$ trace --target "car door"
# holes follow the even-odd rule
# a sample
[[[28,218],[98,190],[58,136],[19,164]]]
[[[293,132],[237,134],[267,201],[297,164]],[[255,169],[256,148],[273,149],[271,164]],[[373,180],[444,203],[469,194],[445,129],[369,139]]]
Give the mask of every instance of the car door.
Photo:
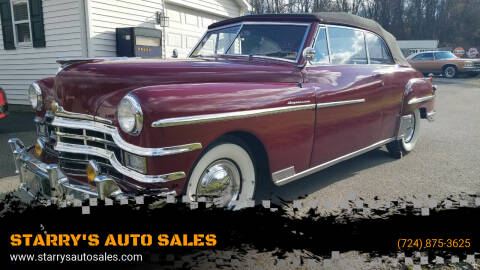
[[[313,167],[341,157],[374,144],[378,141],[382,118],[382,103],[385,96],[382,92],[384,88],[383,74],[377,71],[378,67],[368,65],[367,50],[366,51],[364,32],[358,29],[343,27],[330,26],[319,28],[314,46],[316,53],[311,65],[306,67],[306,85],[315,88],[317,108],[316,112],[315,139],[311,159],[311,166]]]
[[[375,141],[381,141],[396,136],[398,125],[398,117],[401,112],[401,105],[406,83],[408,80],[407,70],[411,70],[409,66],[396,65],[391,53],[386,43],[383,38],[369,31],[365,31],[365,38],[367,46],[367,50],[369,59],[369,65],[373,73],[381,79],[381,86],[375,96],[378,100],[377,107],[381,115],[381,124],[379,130],[374,135]]]

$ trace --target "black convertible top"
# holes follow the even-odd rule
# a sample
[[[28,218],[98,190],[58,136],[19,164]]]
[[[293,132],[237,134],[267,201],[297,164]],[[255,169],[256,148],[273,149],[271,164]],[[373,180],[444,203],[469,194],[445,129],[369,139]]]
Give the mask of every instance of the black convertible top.
[[[252,15],[248,15],[225,20],[211,24],[208,28],[210,29],[229,24],[245,21],[295,21],[300,22],[316,21],[322,23],[334,24],[361,28],[376,33],[384,39],[388,46],[396,63],[405,65],[409,65],[397,44],[396,39],[392,34],[387,31],[379,24],[376,21],[348,13],[342,12],[317,12],[319,13],[303,14],[274,14]]]

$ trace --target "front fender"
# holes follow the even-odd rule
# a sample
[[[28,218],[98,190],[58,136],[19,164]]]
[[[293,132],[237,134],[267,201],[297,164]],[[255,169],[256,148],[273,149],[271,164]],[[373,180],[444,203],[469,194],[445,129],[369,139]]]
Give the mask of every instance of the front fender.
[[[140,88],[130,92],[136,96],[141,103],[144,116],[144,128],[139,136],[124,136],[130,143],[144,147],[164,147],[197,143],[201,143],[204,149],[215,140],[225,134],[239,131],[251,134],[257,138],[264,146],[269,158],[269,168],[273,172],[294,166],[297,171],[307,170],[309,163],[309,155],[313,141],[315,113],[315,96],[313,88],[303,88],[297,83],[203,83],[201,84],[182,84],[153,86]],[[197,150],[176,155],[156,157],[150,160],[154,173],[158,174],[169,171],[185,171],[187,175],[201,151]],[[206,122],[184,123],[180,125],[157,126],[152,124],[159,120],[184,118],[194,116],[214,115],[267,110],[276,110],[280,108],[287,108],[274,113],[250,115],[236,118],[219,118]]]
[[[36,116],[41,117],[43,118],[52,101],[55,100],[54,85],[55,78],[53,77],[48,77],[35,82],[40,86],[42,93],[42,108],[40,111],[36,111]]]

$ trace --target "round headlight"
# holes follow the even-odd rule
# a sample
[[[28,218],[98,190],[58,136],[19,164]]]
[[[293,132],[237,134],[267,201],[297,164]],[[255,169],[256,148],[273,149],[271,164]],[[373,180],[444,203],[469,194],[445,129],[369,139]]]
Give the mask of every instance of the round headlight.
[[[30,86],[28,92],[29,99],[33,109],[38,111],[41,110],[42,100],[42,93],[40,88],[38,84],[34,82]]]
[[[125,132],[133,135],[137,135],[141,132],[143,124],[143,115],[140,104],[136,98],[136,97],[131,94],[127,94],[121,101],[118,107],[117,114],[117,118],[121,129]]]

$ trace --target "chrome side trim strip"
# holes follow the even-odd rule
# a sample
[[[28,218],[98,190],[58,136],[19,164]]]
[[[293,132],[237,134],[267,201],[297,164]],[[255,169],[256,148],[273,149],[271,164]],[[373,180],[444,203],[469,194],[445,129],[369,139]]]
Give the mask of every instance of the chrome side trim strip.
[[[127,142],[122,139],[118,132],[117,128],[113,126],[107,125],[103,123],[97,122],[78,119],[75,120],[66,118],[59,117],[55,117],[51,124],[54,126],[70,128],[85,129],[89,130],[102,132],[111,135],[116,145],[122,149],[131,153],[142,156],[163,156],[177,154],[197,150],[202,148],[202,143],[195,143],[180,145],[158,148],[145,148],[134,145]]]
[[[165,182],[179,179],[187,177],[184,172],[176,172],[168,174],[160,175],[147,175],[141,174],[135,171],[123,166],[116,158],[114,153],[108,150],[90,146],[86,145],[80,145],[57,142],[54,148],[58,151],[65,152],[82,154],[86,154],[98,156],[109,160],[112,166],[119,172],[140,182],[147,183],[154,183]]]
[[[274,182],[281,181],[281,180],[291,176],[295,175],[295,171],[294,166],[292,166],[285,169],[272,173],[272,178]]]
[[[363,99],[349,100],[333,102],[322,103],[318,103],[316,104],[316,108],[323,108],[337,106],[353,104],[366,102],[365,101],[364,97]]]
[[[431,96],[420,97],[422,98],[417,98],[415,97],[411,99],[408,101],[408,105],[420,103],[421,102],[430,100],[434,98],[436,96],[434,95],[429,95]]]
[[[338,163],[362,154],[379,147],[392,141],[396,138],[390,138],[378,142],[366,147],[345,155],[324,163],[298,173],[294,175],[274,182],[276,185],[281,186],[309,175],[329,167]]]
[[[309,104],[307,105],[288,106],[264,109],[251,110],[232,112],[200,115],[180,117],[170,118],[158,120],[152,123],[152,127],[168,127],[202,123],[225,120],[229,120],[261,116],[275,114],[280,113],[297,111],[304,110],[311,110],[315,109],[316,104]]]

